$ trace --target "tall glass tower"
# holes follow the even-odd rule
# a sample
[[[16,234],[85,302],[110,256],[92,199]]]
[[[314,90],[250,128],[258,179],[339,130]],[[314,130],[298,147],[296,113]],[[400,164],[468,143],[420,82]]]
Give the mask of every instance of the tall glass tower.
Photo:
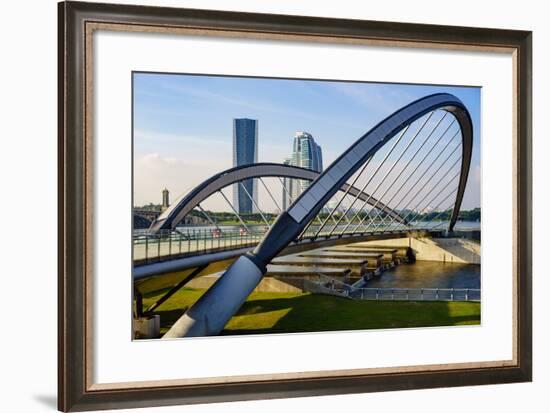
[[[258,121],[253,119],[242,118],[233,120],[233,167],[257,163],[258,157]],[[238,213],[244,214],[257,212],[256,208],[254,204],[258,205],[257,194],[258,194],[257,183],[253,179],[249,179],[234,185],[233,190],[233,204]]]
[[[292,155],[284,161],[285,165],[291,165],[314,170],[320,173],[323,172],[323,152],[321,148],[315,141],[310,133],[299,131],[294,136],[294,141],[292,145]],[[285,178],[284,183],[286,190],[283,189],[283,206],[285,211],[292,203],[309,185],[309,181],[305,181],[293,179]]]
[[[321,173],[323,170],[322,149],[315,141],[312,135],[306,132],[297,131],[294,138],[292,154],[290,160],[291,165],[313,170]],[[310,185],[309,181],[297,180],[293,180],[287,188],[293,201]],[[283,205],[285,200],[283,199]]]

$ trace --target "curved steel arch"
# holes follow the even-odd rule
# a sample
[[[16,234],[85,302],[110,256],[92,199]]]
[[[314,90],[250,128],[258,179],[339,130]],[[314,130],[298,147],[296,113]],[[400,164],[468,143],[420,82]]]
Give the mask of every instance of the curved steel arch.
[[[319,177],[320,173],[315,171],[299,167],[275,163],[258,163],[231,168],[221,172],[209,178],[197,186],[187,194],[180,197],[151,224],[149,232],[155,232],[166,229],[174,229],[181,220],[204,200],[219,190],[238,182],[246,179],[262,177],[281,177],[313,181]],[[399,214],[374,198],[354,187],[349,188],[348,184],[344,183],[339,190],[346,191],[351,195],[378,207],[397,221],[404,223],[405,221]]]
[[[401,130],[428,113],[437,109],[443,109],[453,114],[458,121],[462,134],[462,159],[461,172],[455,204],[449,228],[453,229],[464,193],[471,159],[473,128],[470,116],[464,104],[454,95],[443,93],[427,96],[411,103],[384,119],[359,139],[321,174],[299,197],[286,212],[282,213],[255,249],[237,259],[219,279],[172,327],[163,338],[191,336],[203,336],[219,334],[229,320],[237,311],[265,274],[267,264],[299,234],[343,184],[372,156]]]

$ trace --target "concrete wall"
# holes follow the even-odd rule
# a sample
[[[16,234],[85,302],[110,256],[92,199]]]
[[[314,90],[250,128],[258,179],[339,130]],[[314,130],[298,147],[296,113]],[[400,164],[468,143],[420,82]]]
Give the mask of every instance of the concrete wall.
[[[392,246],[410,246],[415,253],[417,261],[432,261],[462,263],[481,264],[481,251],[480,244],[470,240],[457,238],[423,238],[404,238],[381,240],[360,243],[365,245]]]

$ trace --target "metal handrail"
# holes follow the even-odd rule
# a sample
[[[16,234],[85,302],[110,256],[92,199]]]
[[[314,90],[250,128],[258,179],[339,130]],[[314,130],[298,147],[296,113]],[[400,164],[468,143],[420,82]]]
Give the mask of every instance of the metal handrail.
[[[154,234],[143,233],[133,234],[134,260],[147,262],[158,259],[192,253],[205,253],[211,251],[222,251],[254,245],[260,241],[268,229],[262,226],[261,228],[253,227],[251,231],[231,230],[218,231],[214,228],[208,229],[188,229],[184,231],[164,231]],[[323,232],[317,238],[324,239],[340,238],[355,235],[365,235],[368,232],[358,231],[352,233],[328,235],[330,234]],[[312,239],[317,231],[317,228],[309,228],[295,242]],[[379,233],[390,232],[387,228],[383,227],[376,231],[367,231],[371,233]],[[430,226],[414,226],[414,230],[429,230]],[[395,230],[390,233],[400,232],[402,230]]]
[[[480,301],[480,298],[474,298],[481,296],[481,290],[470,288],[371,288],[355,288],[350,296],[353,299],[373,300],[424,301]],[[428,298],[432,295],[433,299]]]

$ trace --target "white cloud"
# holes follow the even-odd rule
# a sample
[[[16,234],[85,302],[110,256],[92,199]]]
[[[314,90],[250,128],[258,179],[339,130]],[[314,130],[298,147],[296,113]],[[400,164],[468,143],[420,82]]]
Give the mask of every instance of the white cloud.
[[[395,110],[399,109],[402,105],[414,100],[413,96],[401,89],[397,91],[392,88],[377,84],[370,84],[366,88],[364,84],[335,82],[330,84],[335,90],[353,99],[359,104],[366,106],[370,110],[378,113],[383,112],[393,113]]]
[[[175,157],[166,157],[156,153],[149,153],[135,159],[134,166],[134,205],[141,205],[151,202],[156,203],[160,203],[161,199],[161,191],[165,187],[170,190],[172,199],[188,191],[196,186],[209,177],[222,170],[227,169],[227,165],[216,162],[211,162],[207,163],[195,160],[191,161],[179,159]]]

